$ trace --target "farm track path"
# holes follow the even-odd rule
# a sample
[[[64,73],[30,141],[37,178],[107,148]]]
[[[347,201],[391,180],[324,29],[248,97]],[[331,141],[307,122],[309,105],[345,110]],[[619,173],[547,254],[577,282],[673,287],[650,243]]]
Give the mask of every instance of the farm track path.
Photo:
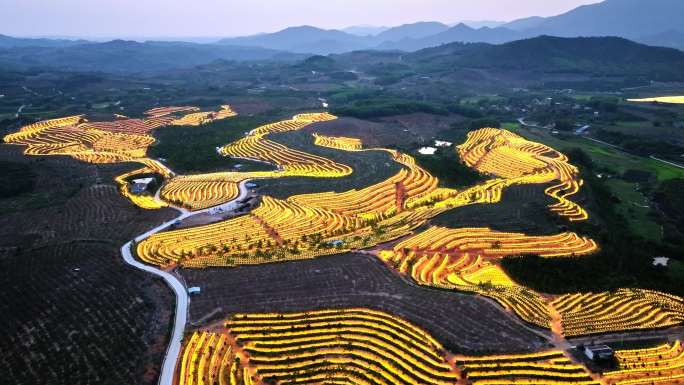
[[[228,202],[218,206],[196,211],[191,211],[177,207],[172,207],[180,212],[180,215],[138,236],[121,247],[121,254],[126,263],[136,268],[161,277],[175,294],[176,299],[175,314],[172,333],[163,362],[158,385],[173,385],[175,371],[180,354],[182,341],[186,325],[190,301],[185,284],[177,275],[138,261],[133,255],[131,250],[134,243],[138,243],[151,236],[169,227],[177,221],[186,219],[192,216],[208,212],[213,209],[219,207],[226,211],[231,211],[238,207],[238,201],[245,198],[248,193],[246,186],[248,179],[239,183],[239,196]],[[154,198],[159,199],[158,193]]]

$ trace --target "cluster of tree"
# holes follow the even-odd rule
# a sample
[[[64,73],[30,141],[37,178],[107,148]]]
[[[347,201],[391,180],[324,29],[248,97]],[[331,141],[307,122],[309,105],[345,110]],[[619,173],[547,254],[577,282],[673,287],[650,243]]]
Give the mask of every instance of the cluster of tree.
[[[476,108],[458,103],[459,104],[450,104],[446,106],[447,110],[451,113],[456,114],[472,119],[476,119],[483,118],[484,114],[480,110]]]
[[[462,163],[460,158],[454,148],[441,148],[432,156],[415,155],[416,160],[418,164],[440,180],[445,187],[456,188],[471,186],[485,179],[484,177],[476,171]]]
[[[0,161],[0,167],[3,171],[0,174],[0,198],[7,198],[17,196],[23,194],[32,192],[35,186],[35,174],[31,169],[30,165],[22,163],[6,161]]]
[[[676,255],[675,249],[668,245],[655,243],[644,239],[624,225],[625,219],[615,208],[615,203],[619,201],[601,179],[594,175],[592,163],[588,155],[578,148],[568,152],[572,163],[579,166],[585,179],[584,191],[590,198],[589,206],[592,216],[592,221],[588,223],[564,224],[572,230],[591,237],[600,243],[601,251],[594,255],[575,258],[543,258],[532,256],[522,256],[506,258],[501,264],[514,280],[536,290],[549,293],[563,293],[583,291],[600,291],[626,287],[648,288],[683,295],[684,286],[668,275],[664,268],[652,266],[653,257],[661,255]]]
[[[664,241],[681,251],[684,246],[684,194],[681,193],[684,191],[684,179],[673,179],[661,183],[658,187],[654,194],[654,200],[657,204],[659,211],[663,214]]]
[[[228,169],[237,163],[248,164],[253,168],[271,168],[265,164],[233,160],[218,154],[216,148],[236,140],[243,136],[246,132],[268,121],[269,117],[265,116],[257,118],[239,116],[214,122],[197,127],[177,127],[173,129],[155,130],[154,135],[159,141],[148,149],[152,158],[165,158],[174,170],[185,173],[192,172],[202,172]]]
[[[448,114],[447,110],[443,105],[434,103],[402,100],[403,99],[377,97],[353,101],[352,103],[334,108],[331,112],[336,115],[341,116],[350,116],[365,119],[421,112],[433,114],[444,115]]]

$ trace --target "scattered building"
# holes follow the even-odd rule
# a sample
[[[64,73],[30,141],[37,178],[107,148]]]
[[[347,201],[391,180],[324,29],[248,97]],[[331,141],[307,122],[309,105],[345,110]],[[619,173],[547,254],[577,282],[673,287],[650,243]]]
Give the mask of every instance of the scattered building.
[[[148,188],[150,184],[154,181],[154,178],[150,177],[151,178],[146,178],[136,179],[132,181],[132,185],[130,189],[131,193],[136,194],[141,194],[145,192]]]
[[[328,242],[328,244],[333,247],[342,247],[344,244],[345,243],[341,240],[335,240]]]
[[[418,152],[423,155],[433,155],[436,153],[437,149],[438,148],[430,147],[423,147],[419,149]]]
[[[654,257],[653,260],[653,266],[660,266],[667,267],[669,263],[669,259],[671,258],[665,257]]]
[[[595,361],[600,361],[611,360],[614,355],[613,349],[606,345],[590,345],[584,347],[584,353],[590,360]]]
[[[189,295],[197,295],[201,293],[201,288],[199,287],[191,287],[187,289]]]
[[[435,140],[435,146],[438,147],[450,147],[454,144],[451,142],[445,141]]]
[[[583,135],[587,133],[587,131],[592,127],[589,125],[584,125],[575,130],[575,134],[578,135]]]

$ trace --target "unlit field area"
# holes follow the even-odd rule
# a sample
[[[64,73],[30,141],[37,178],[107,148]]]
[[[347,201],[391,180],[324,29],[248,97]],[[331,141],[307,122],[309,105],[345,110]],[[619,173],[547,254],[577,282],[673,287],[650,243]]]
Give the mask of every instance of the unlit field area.
[[[17,152],[23,147],[3,145],[0,148],[0,159],[28,165],[35,174],[33,190],[7,199],[0,199],[0,248],[34,248],[74,240],[103,240],[119,245],[133,237],[175,216],[174,210],[166,209],[151,211],[142,209],[133,205],[120,194],[113,180],[115,176],[140,166],[135,164],[107,165],[92,165],[65,157],[26,157]]]
[[[141,272],[124,265],[119,256],[117,247],[101,243],[77,242],[50,246],[0,259],[0,276],[4,286],[0,294],[0,321],[4,327],[0,348],[4,353],[0,358],[0,370],[3,374],[3,383],[22,384],[154,384],[167,340],[167,326],[172,315],[173,299],[164,285]]]
[[[256,182],[263,187],[260,193],[282,199],[295,195],[334,191],[341,192],[353,189],[361,189],[388,179],[400,171],[402,166],[393,160],[387,151],[372,151],[352,152],[322,147],[314,145],[314,139],[309,132],[300,131],[268,135],[268,138],[284,145],[290,148],[323,157],[351,167],[354,171],[351,175],[339,178],[287,177],[260,181]]]
[[[531,352],[544,347],[544,341],[525,327],[495,304],[476,296],[424,288],[410,284],[393,273],[374,257],[357,254],[344,254],[305,261],[241,267],[232,269],[184,270],[183,274],[189,286],[200,286],[203,293],[193,298],[190,310],[190,321],[202,321],[198,326],[216,321],[235,313],[307,311],[330,308],[364,307],[385,311],[408,320],[426,329],[453,352],[467,354],[515,352]]]
[[[527,234],[546,235],[558,233],[557,219],[555,215],[548,210],[548,205],[555,203],[553,199],[544,193],[544,189],[549,186],[537,185],[515,185],[503,190],[501,202],[497,203],[470,205],[451,210],[431,220],[430,223],[437,226],[443,226],[452,228],[475,227],[488,227],[498,231],[513,232],[523,232]]]
[[[354,118],[344,117],[331,121],[317,123],[308,127],[303,131],[314,132],[330,136],[347,136],[361,139],[366,147],[380,147],[397,146],[402,147],[427,143],[441,131],[448,129],[452,123],[462,120],[459,116],[444,116],[419,113],[383,118],[377,122]]]
[[[146,211],[134,206],[120,195],[113,181],[113,177],[136,165],[100,166],[89,165],[66,157],[29,158],[21,155],[21,147],[0,145],[0,161],[7,161],[28,166],[34,175],[34,187],[19,195],[0,199],[0,278],[4,289],[0,293],[0,322],[5,328],[0,342],[2,383],[23,384],[156,384],[157,374],[166,346],[173,302],[172,294],[162,282],[125,264],[118,249],[124,242],[174,215],[172,210]]]

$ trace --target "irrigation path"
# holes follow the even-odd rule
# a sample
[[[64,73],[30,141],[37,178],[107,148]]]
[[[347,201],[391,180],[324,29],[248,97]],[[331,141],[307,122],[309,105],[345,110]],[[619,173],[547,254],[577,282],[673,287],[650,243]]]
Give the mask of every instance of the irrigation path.
[[[178,207],[173,207],[180,212],[179,216],[160,225],[138,236],[121,247],[121,253],[125,262],[136,268],[161,277],[174,292],[176,299],[175,315],[172,334],[163,361],[162,369],[159,378],[159,385],[173,385],[176,365],[180,354],[181,344],[187,321],[189,299],[185,285],[176,275],[143,263],[135,259],[131,251],[132,245],[145,239],[152,235],[169,227],[177,221],[220,207],[225,211],[231,211],[238,207],[237,202],[245,198],[248,192],[246,187],[247,179],[239,184],[240,195],[231,201],[218,206],[192,212]]]

